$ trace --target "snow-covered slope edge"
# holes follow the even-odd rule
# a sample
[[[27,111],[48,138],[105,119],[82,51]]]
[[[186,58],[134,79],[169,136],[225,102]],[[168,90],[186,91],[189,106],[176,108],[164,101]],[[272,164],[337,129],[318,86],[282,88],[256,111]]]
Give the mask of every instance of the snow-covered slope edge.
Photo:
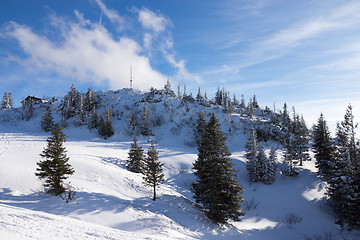
[[[8,205],[0,204],[0,233],[1,239],[63,239],[115,239],[130,240],[155,239],[153,240],[170,239],[166,238],[136,233],[132,233],[119,230],[67,217],[59,216],[31,210],[14,207]]]

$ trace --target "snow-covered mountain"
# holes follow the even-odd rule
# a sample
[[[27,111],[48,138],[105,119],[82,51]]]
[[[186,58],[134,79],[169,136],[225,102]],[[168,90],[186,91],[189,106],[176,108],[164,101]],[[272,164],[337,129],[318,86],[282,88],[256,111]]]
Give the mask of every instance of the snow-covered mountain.
[[[76,198],[67,205],[61,198],[45,194],[41,182],[34,174],[37,162],[41,159],[39,155],[46,146],[46,140],[50,135],[42,130],[40,124],[42,116],[49,103],[33,104],[34,110],[28,121],[22,108],[1,110],[0,117],[0,239],[216,239],[359,239],[359,232],[341,232],[334,222],[331,209],[324,203],[325,183],[316,176],[316,169],[313,161],[304,162],[299,175],[295,177],[287,177],[279,173],[275,184],[249,183],[245,167],[244,146],[248,137],[248,131],[254,121],[262,129],[277,129],[270,121],[271,111],[255,107],[253,117],[246,114],[236,105],[234,111],[224,111],[224,106],[213,105],[208,102],[200,102],[189,99],[185,101],[160,91],[144,93],[130,89],[125,89],[117,91],[95,92],[99,115],[110,107],[113,115],[114,136],[104,140],[94,129],[89,130],[88,126],[76,124],[77,115],[67,119],[67,126],[63,131],[69,137],[65,145],[69,161],[76,173],[67,180],[76,190]],[[208,118],[214,111],[228,138],[228,144],[238,175],[239,182],[244,188],[242,208],[247,214],[238,222],[231,222],[225,226],[218,226],[209,221],[198,204],[194,202],[191,184],[195,179],[192,167],[197,155],[196,141],[194,134],[197,116],[202,110]],[[139,143],[145,150],[149,148],[149,139],[155,139],[160,159],[164,164],[165,181],[159,188],[157,201],[151,201],[152,191],[144,186],[141,174],[132,173],[125,168],[125,163],[133,136],[130,128],[131,116],[139,120],[145,101],[149,110],[152,127],[153,136],[138,136]],[[61,110],[62,100],[51,104],[55,122],[61,122]],[[269,140],[264,147],[281,147],[280,142]],[[278,162],[282,162],[281,149],[278,149]]]

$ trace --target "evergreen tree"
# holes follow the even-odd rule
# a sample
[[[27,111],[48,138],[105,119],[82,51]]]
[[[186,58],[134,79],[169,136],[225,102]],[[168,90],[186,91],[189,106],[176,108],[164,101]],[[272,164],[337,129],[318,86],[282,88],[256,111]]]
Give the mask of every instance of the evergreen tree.
[[[91,114],[91,119],[90,117],[89,127],[90,129],[94,129],[99,127],[99,120],[97,112],[95,105],[94,104]]]
[[[195,196],[196,202],[202,203],[208,217],[213,221],[221,224],[226,223],[230,218],[237,222],[244,213],[241,210],[240,204],[243,200],[241,194],[243,190],[242,186],[238,184],[236,179],[237,175],[234,173],[233,164],[229,157],[231,155],[226,144],[226,138],[221,130],[221,126],[213,113],[207,125],[198,149],[199,151],[198,157],[194,164],[195,175],[197,176],[196,182],[193,185],[193,189]]]
[[[164,180],[164,176],[162,168],[163,164],[159,161],[158,157],[158,153],[156,149],[153,141],[151,141],[151,146],[148,151],[147,153],[147,157],[145,158],[142,173],[144,174],[143,178],[144,182],[145,185],[153,188],[153,199],[151,200],[155,201],[156,199],[156,187],[161,184]]]
[[[276,150],[272,149],[270,153],[270,157],[268,158],[265,153],[264,149],[260,143],[259,143],[254,129],[252,129],[251,134],[245,147],[245,156],[247,160],[246,164],[246,168],[249,176],[249,180],[253,182],[258,182],[260,181],[266,184],[271,184],[275,182],[276,176]]]
[[[308,152],[310,147],[308,139],[308,131],[306,126],[304,122],[300,119],[299,115],[295,115],[295,108],[294,111],[294,118],[292,126],[290,130],[291,132],[294,143],[293,145],[295,153],[296,153],[293,160],[295,160],[299,161],[299,165],[301,166],[303,165],[303,161],[307,161],[310,160],[310,156]]]
[[[299,170],[294,166],[294,160],[295,162],[298,158],[298,154],[297,150],[296,141],[294,140],[294,136],[289,131],[286,133],[285,142],[284,161],[287,165],[287,168],[284,173],[288,176],[295,176],[299,174]]]
[[[240,108],[243,112],[245,110],[246,106],[245,98],[243,94],[242,97],[240,105]]]
[[[172,89],[171,83],[170,82],[168,78],[167,81],[164,87],[165,94],[166,94],[172,97],[175,97],[175,94],[173,90]]]
[[[248,140],[245,146],[245,157],[247,160],[246,164],[246,168],[248,173],[249,179],[252,182],[258,182],[260,179],[259,169],[258,162],[258,144],[256,135],[254,129],[252,129]]]
[[[3,100],[1,104],[2,109],[7,109],[11,108],[11,105],[10,104],[12,101],[12,99],[10,103],[11,94],[9,91],[9,93],[5,92],[3,96]],[[10,94],[10,97],[9,95]]]
[[[195,132],[194,132],[196,143],[199,145],[202,138],[203,134],[205,131],[206,125],[205,112],[198,112],[198,119],[197,117]]]
[[[68,178],[68,175],[72,175],[74,172],[74,170],[68,162],[69,159],[66,155],[66,148],[62,145],[66,140],[66,136],[61,130],[59,124],[56,124],[51,132],[52,136],[47,139],[47,146],[40,155],[44,160],[37,163],[38,167],[35,173],[36,176],[41,179],[45,179],[45,187],[49,188],[48,193],[56,195],[59,195],[65,191],[65,189],[63,185],[63,181]]]
[[[237,99],[235,94],[234,93],[232,102],[234,106],[239,106],[240,104],[239,100]]]
[[[143,162],[145,157],[144,156],[144,152],[141,146],[138,146],[136,136],[134,136],[134,141],[131,145],[131,149],[130,149],[128,158],[126,166],[130,171],[137,173],[141,173],[143,168]]]
[[[360,211],[359,199],[360,193],[359,164],[360,160],[358,144],[354,141],[356,135],[355,130],[356,126],[353,121],[354,117],[352,113],[352,106],[348,105],[344,119],[341,123],[337,125],[336,140],[336,155],[335,160],[332,164],[331,172],[330,174],[332,177],[328,179],[329,185],[327,194],[335,201],[334,209],[339,218],[338,222],[342,227],[347,226],[350,228],[360,228],[360,221],[358,218]]]
[[[177,97],[178,99],[182,99],[181,88],[180,84],[179,83],[177,93]]]
[[[149,112],[146,101],[145,103],[142,112],[140,123],[140,134],[146,136],[151,136],[152,134],[150,127],[151,128],[150,116]]]
[[[315,154],[314,156],[316,160],[316,166],[318,169],[318,174],[322,176],[327,180],[333,177],[331,173],[332,171],[333,162],[335,159],[335,149],[333,145],[328,127],[323,115],[321,114],[317,121],[317,125],[315,125],[313,133],[313,146]]]
[[[41,122],[41,126],[43,130],[47,132],[51,131],[54,126],[53,115],[52,117],[51,107],[49,106],[44,113]]]
[[[96,103],[95,96],[94,92],[92,88],[88,88],[88,90],[85,96],[85,109],[88,111],[90,111],[94,109],[95,106],[96,108]]]
[[[270,150],[270,154],[268,159],[266,163],[267,165],[265,169],[264,174],[262,178],[262,181],[266,184],[271,184],[275,182],[276,180],[277,165],[276,162],[276,150],[277,149],[273,148]]]
[[[105,117],[100,116],[99,127],[98,131],[101,136],[102,136],[106,139],[111,136],[114,135],[114,132],[112,124],[112,114],[110,108],[109,108],[105,111],[104,116]]]
[[[201,102],[199,103],[203,103],[204,99],[204,97],[202,96],[200,87],[199,86],[198,92],[196,97],[196,101]]]

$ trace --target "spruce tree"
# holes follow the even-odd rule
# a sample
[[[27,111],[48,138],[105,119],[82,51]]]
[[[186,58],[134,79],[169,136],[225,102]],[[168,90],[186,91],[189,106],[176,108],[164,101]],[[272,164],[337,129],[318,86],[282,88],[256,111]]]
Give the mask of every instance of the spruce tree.
[[[247,171],[249,178],[250,182],[258,182],[260,178],[259,174],[258,157],[258,144],[256,134],[254,129],[252,129],[248,140],[245,146],[245,158],[247,159],[246,166]]]
[[[147,153],[147,157],[145,158],[142,172],[144,176],[143,177],[144,183],[145,185],[153,188],[153,196],[152,200],[156,202],[156,187],[161,184],[164,180],[164,176],[162,166],[164,165],[159,161],[158,157],[158,153],[155,147],[154,141],[151,141],[151,146],[149,149]]]
[[[98,128],[99,124],[99,119],[95,105],[94,104],[91,114],[91,116],[89,124],[89,128],[91,129]]]
[[[277,149],[273,148],[270,150],[270,154],[266,163],[266,168],[262,178],[262,182],[263,182],[266,184],[271,184],[275,182],[276,180],[277,165],[276,162],[276,150]]]
[[[232,162],[229,156],[231,155],[226,144],[226,138],[221,130],[221,126],[213,113],[206,127],[206,130],[203,135],[198,148],[199,152],[198,157],[194,164],[195,174],[197,178],[195,183],[193,183],[193,189],[195,196],[196,202],[201,203],[205,210],[208,217],[216,223],[225,224],[230,218],[237,222],[244,213],[241,210],[240,204],[243,200],[241,194],[243,190],[242,186],[238,184]]]
[[[326,122],[322,113],[318,119],[317,123],[314,128],[313,135],[313,146],[315,154],[314,156],[316,160],[316,166],[318,169],[318,174],[323,177],[327,180],[333,177],[331,173],[332,171],[333,162],[335,159],[335,149],[333,145],[328,127]]]
[[[92,88],[88,88],[88,90],[85,96],[85,108],[87,111],[91,111],[96,107],[96,103],[95,96],[94,92]]]
[[[49,188],[47,193],[57,195],[59,195],[65,191],[65,189],[63,185],[63,181],[68,178],[68,175],[72,175],[74,172],[74,170],[68,162],[70,158],[66,156],[66,148],[62,145],[66,140],[66,136],[62,131],[59,124],[55,124],[55,125],[51,132],[52,136],[47,139],[47,146],[40,155],[44,160],[37,163],[38,167],[36,170],[35,175],[40,179],[45,179],[44,187]]]
[[[249,180],[253,182],[262,182],[266,184],[271,184],[275,182],[276,176],[276,150],[272,149],[268,158],[266,155],[263,146],[259,143],[253,128],[252,130],[247,143],[245,146],[245,156],[247,160],[246,165],[247,173],[248,171]]]
[[[195,132],[194,131],[195,139],[196,143],[199,145],[203,134],[205,130],[206,126],[205,112],[198,112],[198,119],[197,117]]]
[[[298,153],[297,149],[296,142],[294,139],[294,135],[292,134],[288,131],[286,134],[285,138],[285,142],[284,161],[287,165],[287,168],[284,173],[288,176],[295,176],[299,174],[299,171],[295,166],[294,160],[295,162],[298,158]]]
[[[110,108],[109,108],[105,111],[104,116],[105,117],[100,116],[99,124],[99,128],[98,130],[99,134],[105,138],[106,139],[114,135],[114,132],[112,124],[112,114]]]
[[[354,117],[352,113],[352,106],[348,105],[344,119],[341,123],[337,125],[336,140],[336,153],[335,160],[332,165],[331,172],[332,177],[328,179],[329,185],[327,194],[335,201],[334,209],[339,218],[338,222],[342,227],[347,226],[350,228],[360,228],[360,221],[358,218],[360,211],[359,198],[360,194],[359,167],[360,160],[358,143],[355,142],[355,137],[356,135],[355,130],[356,126],[353,121]]]
[[[51,107],[49,106],[44,113],[41,122],[41,126],[43,130],[47,132],[51,131],[51,130],[54,126],[53,115],[52,117]]]
[[[129,152],[129,154],[126,165],[127,169],[128,169],[133,172],[137,173],[141,173],[143,168],[143,164],[145,156],[144,155],[144,151],[141,146],[138,146],[136,136],[134,136],[134,139],[132,145],[131,143],[131,148]]]
[[[152,134],[150,127],[151,128],[150,116],[148,106],[147,108],[147,103],[145,102],[142,112],[141,116],[140,125],[140,134],[146,136],[151,136]]]
[[[166,95],[168,95],[172,97],[175,97],[175,94],[173,90],[172,91],[172,87],[169,79],[167,79],[167,81],[164,87],[164,91]]]
[[[1,105],[2,109],[8,109],[9,107],[9,101],[8,94],[6,91],[3,96],[3,99]]]

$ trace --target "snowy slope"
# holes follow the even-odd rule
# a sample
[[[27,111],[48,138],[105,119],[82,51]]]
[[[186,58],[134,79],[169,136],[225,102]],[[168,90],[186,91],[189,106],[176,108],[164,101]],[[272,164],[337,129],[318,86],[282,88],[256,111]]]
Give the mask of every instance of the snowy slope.
[[[125,163],[132,139],[126,132],[129,111],[140,111],[142,106],[139,102],[143,96],[137,92],[127,91],[98,93],[101,97],[102,105],[99,112],[108,106],[112,107],[115,117],[113,122],[116,134],[108,140],[100,139],[96,132],[90,132],[86,126],[76,128],[71,123],[64,131],[69,137],[65,144],[71,164],[75,170],[75,174],[68,179],[77,191],[75,200],[67,204],[60,198],[43,194],[42,182],[33,175],[42,150],[46,145],[45,141],[49,135],[41,130],[40,125],[41,111],[35,112],[34,118],[28,121],[13,120],[0,123],[0,217],[0,239],[34,238],[39,239],[103,239],[231,239],[320,239],[330,235],[334,239],[359,239],[359,232],[340,232],[338,226],[334,224],[331,211],[323,201],[325,186],[316,176],[314,162],[306,162],[300,175],[294,178],[279,176],[276,183],[272,185],[249,183],[245,172],[244,145],[248,137],[243,131],[238,113],[231,116],[233,121],[231,126],[228,115],[222,113],[221,109],[210,108],[206,109],[207,113],[214,112],[220,117],[223,129],[227,131],[229,138],[228,144],[239,176],[239,181],[245,188],[243,196],[247,203],[242,204],[246,214],[240,222],[232,222],[226,226],[219,227],[208,221],[198,205],[194,203],[190,187],[195,178],[192,172],[192,164],[196,158],[197,150],[192,143],[192,123],[187,120],[205,107],[193,104],[187,113],[176,99],[166,99],[167,106],[171,105],[178,110],[170,121],[164,102],[148,103],[154,117],[162,116],[164,124],[154,127],[160,159],[164,164],[165,182],[159,187],[159,199],[155,202],[151,200],[152,191],[142,185],[142,176],[126,170]],[[149,148],[148,138],[139,138],[139,143],[145,149]],[[299,223],[289,224],[289,217],[302,219]],[[250,207],[252,199],[256,206]],[[56,115],[55,120],[61,119]]]
[[[1,218],[0,227],[0,235],[1,239],[51,239],[117,239],[130,240],[153,239],[167,239],[164,237],[158,237],[135,233],[126,232],[107,227],[102,226],[83,221],[81,221],[71,218],[44,213],[39,211],[35,211],[13,207],[8,205],[0,204],[0,220]]]

